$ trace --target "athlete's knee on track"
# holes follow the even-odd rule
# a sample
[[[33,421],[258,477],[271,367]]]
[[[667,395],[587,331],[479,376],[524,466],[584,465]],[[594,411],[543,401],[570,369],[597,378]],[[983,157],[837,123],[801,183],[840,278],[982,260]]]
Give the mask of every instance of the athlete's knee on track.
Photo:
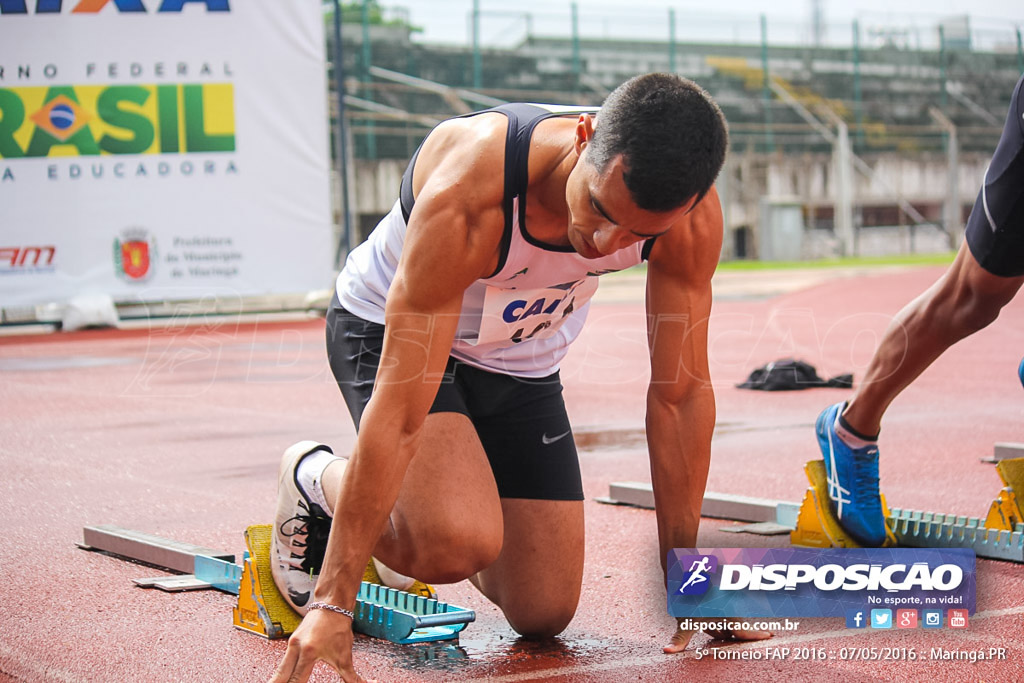
[[[541,606],[525,601],[519,601],[513,606],[509,606],[504,609],[505,616],[511,627],[523,637],[533,639],[549,638],[558,635],[568,626],[575,614],[578,600],[567,599],[548,601],[545,605]]]

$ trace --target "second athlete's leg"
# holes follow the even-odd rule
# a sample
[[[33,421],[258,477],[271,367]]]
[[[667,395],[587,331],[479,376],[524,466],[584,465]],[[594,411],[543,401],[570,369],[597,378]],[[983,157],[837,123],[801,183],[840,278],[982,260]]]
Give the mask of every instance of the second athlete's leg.
[[[1013,298],[1024,282],[1024,277],[999,277],[984,270],[976,261],[965,241],[953,264],[935,284],[901,311],[887,330],[859,386],[842,417],[860,434],[871,435],[878,434],[882,417],[891,402],[950,346],[988,325],[996,319],[1001,309]]]
[[[892,400],[951,345],[994,322],[1001,309],[1016,295],[1024,280],[1024,143],[1024,76],[1014,89],[1003,131],[986,172],[982,187],[967,223],[964,241],[955,261],[939,281],[901,311],[887,331],[870,364],[864,379],[842,417],[855,432],[868,438],[878,434],[882,417]]]

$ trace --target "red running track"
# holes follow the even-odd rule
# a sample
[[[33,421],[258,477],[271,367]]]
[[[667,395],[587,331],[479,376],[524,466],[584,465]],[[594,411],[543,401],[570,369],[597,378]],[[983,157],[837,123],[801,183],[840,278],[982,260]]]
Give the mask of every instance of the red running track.
[[[272,520],[277,462],[282,449],[298,439],[319,439],[342,449],[351,446],[354,432],[325,362],[322,320],[293,323],[210,323],[206,326],[0,338],[0,531],[0,635],[0,681],[250,681],[267,679],[284,650],[284,643],[266,641],[231,628],[232,596],[212,591],[174,595],[132,586],[131,579],[160,572],[75,548],[84,525],[112,524],[241,554],[244,526]],[[457,647],[398,646],[358,636],[355,659],[362,674],[383,681],[561,681],[814,679],[959,681],[1024,679],[1024,646],[1020,639],[1024,574],[1020,565],[979,560],[978,610],[967,631],[854,631],[838,619],[802,620],[798,630],[755,645],[721,645],[704,639],[680,656],[659,652],[672,630],[657,561],[654,512],[596,504],[612,481],[649,479],[644,449],[629,439],[582,452],[587,521],[587,560],[582,601],[577,616],[562,637],[544,644],[519,641],[498,613],[467,583],[440,587],[441,598],[478,611]],[[716,303],[711,329],[711,359],[719,409],[708,490],[797,501],[807,486],[801,465],[817,455],[811,425],[820,408],[848,394],[828,389],[768,395],[734,388],[755,366],[789,355],[815,364],[823,376],[852,371],[858,378],[890,316],[940,275],[942,268],[925,268],[826,281],[802,290],[771,297],[726,298]],[[1015,302],[994,326],[951,350],[891,407],[882,434],[882,488],[892,506],[983,516],[1001,484],[992,466],[979,462],[996,441],[1020,441],[1024,394],[1015,372],[1024,348],[1024,302]],[[641,295],[595,304],[588,327],[562,368],[570,414],[580,432],[634,432],[642,427],[647,368]],[[703,521],[701,546],[785,545],[788,539],[720,533],[730,522]],[[919,661],[849,661],[838,655],[863,648],[913,648]],[[1005,661],[931,661],[931,648],[972,651],[1006,647]],[[792,650],[785,660],[714,659],[714,650],[734,657],[764,654],[766,647]],[[827,661],[795,660],[797,648],[824,649]],[[313,680],[335,680],[325,668]]]

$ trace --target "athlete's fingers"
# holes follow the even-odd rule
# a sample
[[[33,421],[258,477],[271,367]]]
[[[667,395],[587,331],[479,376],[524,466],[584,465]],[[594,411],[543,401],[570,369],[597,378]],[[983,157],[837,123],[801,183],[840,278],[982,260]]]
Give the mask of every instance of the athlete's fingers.
[[[282,659],[268,683],[285,683],[290,680],[291,675],[299,658],[299,652],[297,647],[293,647],[290,642],[283,659]]]
[[[288,683],[305,683],[308,679],[312,672],[313,668],[318,660],[316,656],[308,654],[304,649],[299,654],[296,664],[289,678],[286,679]]]
[[[365,679],[359,674],[353,670],[350,673],[341,673],[341,680],[345,683],[375,683],[377,681]]]
[[[677,629],[676,633],[672,637],[670,643],[663,648],[663,652],[670,654],[675,654],[684,651],[693,637],[698,631]]]

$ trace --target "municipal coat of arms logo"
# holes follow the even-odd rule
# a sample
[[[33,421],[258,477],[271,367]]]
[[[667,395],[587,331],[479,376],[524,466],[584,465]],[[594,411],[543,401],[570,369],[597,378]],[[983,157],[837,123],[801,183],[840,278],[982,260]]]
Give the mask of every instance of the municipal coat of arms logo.
[[[156,257],[156,241],[144,228],[133,227],[122,231],[121,235],[114,240],[114,257],[115,271],[118,276],[130,282],[145,282],[152,276]]]

